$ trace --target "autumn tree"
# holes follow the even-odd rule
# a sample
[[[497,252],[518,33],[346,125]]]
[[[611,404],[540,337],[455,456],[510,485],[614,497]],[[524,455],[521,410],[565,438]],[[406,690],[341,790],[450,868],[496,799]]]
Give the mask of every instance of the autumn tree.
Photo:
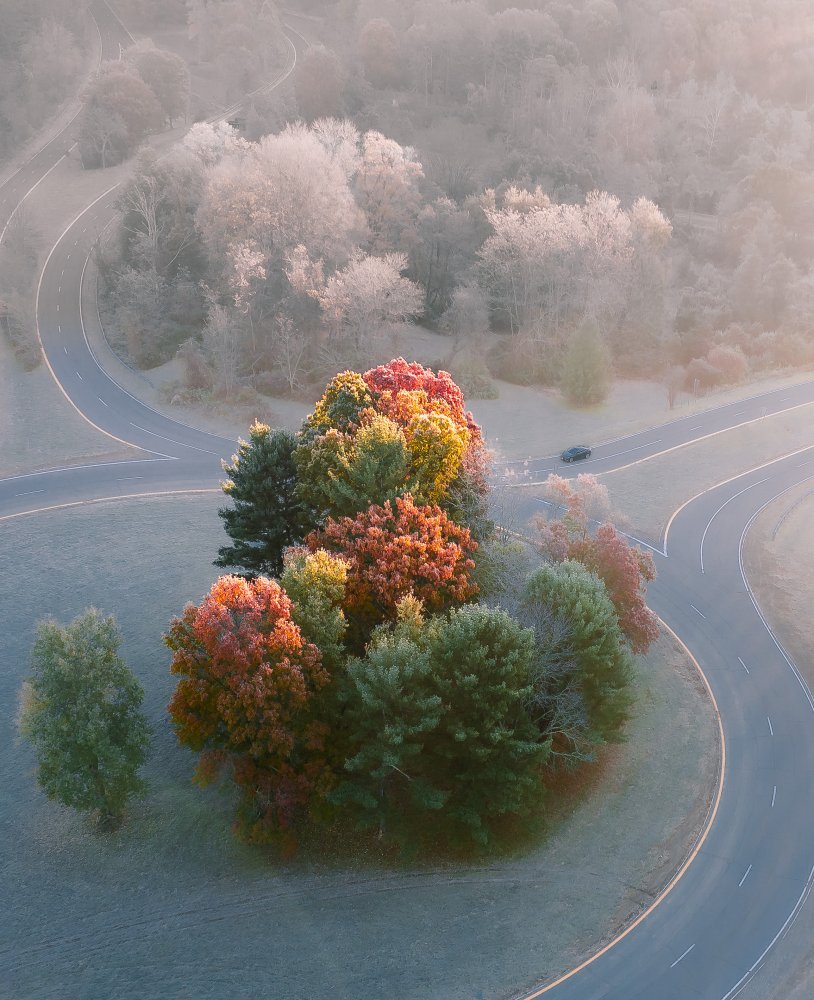
[[[409,454],[404,433],[395,423],[386,417],[371,411],[363,417],[360,427],[352,434],[345,434],[333,429],[299,447],[295,454],[298,472],[298,494],[323,516],[352,516],[374,504],[381,504],[403,494],[409,487]]]
[[[572,670],[560,673],[557,679],[564,686],[572,675],[584,705],[585,727],[591,736],[606,741],[616,739],[627,717],[631,701],[632,662],[629,649],[619,625],[614,607],[601,580],[580,563],[567,560],[559,564],[544,566],[531,575],[526,585],[525,602],[531,609],[542,605],[550,615],[550,621],[562,627],[549,629],[543,636],[547,655],[557,654],[572,661]]]
[[[280,583],[292,602],[292,619],[301,630],[303,636],[320,650],[324,666],[333,674],[341,668],[345,660],[344,640],[347,624],[342,608],[345,594],[348,567],[345,560],[324,550],[310,551],[303,547],[291,547],[286,550]]]
[[[65,628],[52,619],[39,624],[32,652],[32,672],[22,690],[19,732],[33,747],[37,758],[37,780],[48,797],[76,809],[96,813],[99,829],[113,829],[121,823],[128,800],[144,792],[146,785],[137,773],[147,757],[151,728],[140,710],[145,692],[119,654],[121,639],[114,619],[91,607]]]
[[[628,543],[608,520],[600,524],[593,534],[590,529],[590,512],[586,503],[592,498],[605,510],[596,513],[607,513],[607,492],[592,476],[581,474],[575,482],[551,474],[546,483],[546,493],[563,508],[562,516],[552,520],[538,519],[539,545],[543,554],[554,562],[574,560],[582,564],[604,583],[624,636],[633,653],[645,653],[658,636],[658,620],[645,603],[645,585],[655,578],[655,565],[650,554]]]
[[[466,528],[457,527],[436,505],[420,506],[407,494],[380,505],[373,505],[353,518],[327,519],[324,527],[309,534],[304,541],[312,551],[322,547],[341,556],[349,563],[344,609],[354,628],[354,641],[364,639],[375,624],[394,617],[398,602],[410,593],[423,602],[429,612],[439,612],[475,597],[478,588],[470,578],[475,565],[472,557],[477,547]]]
[[[215,565],[237,568],[250,577],[262,574],[278,575],[283,569],[283,552],[288,546],[297,544],[312,526],[311,515],[296,492],[296,467],[293,456],[296,445],[295,436],[286,430],[274,430],[256,421],[250,429],[249,441],[240,441],[231,465],[223,466],[229,478],[222,485],[224,492],[235,506],[218,510],[233,544],[221,547]]]
[[[201,755],[196,774],[201,781],[226,773],[242,792],[237,821],[238,829],[251,840],[290,835],[328,778],[325,749],[329,726],[312,712],[312,701],[330,681],[318,648],[306,640],[292,618],[292,603],[277,582],[263,577],[252,581],[225,575],[214,584],[199,606],[188,604],[181,617],[174,619],[164,640],[173,654],[171,671],[180,678],[168,709],[180,743]]]

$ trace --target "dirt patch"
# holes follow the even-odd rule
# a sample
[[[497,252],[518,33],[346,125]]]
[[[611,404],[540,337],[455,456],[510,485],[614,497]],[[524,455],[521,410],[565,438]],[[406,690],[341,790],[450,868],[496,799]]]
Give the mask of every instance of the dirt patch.
[[[716,731],[712,711],[683,652],[670,638],[662,638],[637,667],[638,698],[625,743],[612,749],[564,804],[549,841],[522,857],[457,868],[355,871],[309,865],[276,866],[262,851],[240,846],[229,833],[231,804],[226,794],[192,787],[193,756],[177,747],[164,710],[173,686],[159,634],[187,600],[199,600],[217,574],[210,558],[225,539],[216,511],[222,497],[213,495],[105,503],[7,521],[0,539],[0,558],[8,565],[25,549],[28,572],[25,602],[13,575],[0,577],[4,643],[0,676],[0,862],[3,866],[6,939],[0,950],[0,976],[13,996],[80,995],[87,997],[185,996],[212,997],[397,995],[401,998],[508,996],[568,968],[650,901],[685,854],[716,780]],[[35,786],[30,751],[13,738],[15,704],[36,621],[49,613],[66,622],[91,603],[117,615],[124,637],[123,654],[143,683],[155,739],[146,775],[151,789],[119,833],[100,841],[75,814],[47,802]]]

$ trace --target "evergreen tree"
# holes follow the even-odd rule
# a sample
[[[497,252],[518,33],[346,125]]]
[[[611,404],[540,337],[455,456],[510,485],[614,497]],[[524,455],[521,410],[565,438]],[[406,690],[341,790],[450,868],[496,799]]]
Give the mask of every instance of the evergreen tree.
[[[421,604],[409,596],[399,603],[397,624],[375,630],[365,658],[350,663],[345,692],[346,718],[359,749],[344,765],[350,775],[333,794],[334,801],[353,804],[365,826],[377,823],[391,835],[411,845],[428,830],[428,811],[435,816],[431,823],[447,837],[488,844],[494,821],[507,813],[526,814],[540,795],[539,769],[549,750],[524,707],[530,695],[529,666],[534,650],[533,635],[500,610],[469,605],[428,621],[412,612]]]
[[[146,786],[137,773],[145,759],[149,742],[149,724],[140,711],[144,690],[118,654],[120,638],[113,616],[104,617],[93,607],[64,628],[51,619],[39,624],[32,652],[32,674],[23,687],[19,732],[34,748],[38,763],[37,778],[47,796],[68,806],[97,813],[100,829],[113,829],[120,823],[128,798],[144,792]]]
[[[433,759],[425,750],[426,740],[437,729],[443,710],[440,697],[431,691],[430,678],[432,667],[429,651],[411,638],[397,632],[372,643],[365,658],[353,660],[348,664],[344,695],[345,711],[344,721],[356,744],[356,752],[345,761],[346,776],[330,796],[334,802],[351,808],[362,828],[377,827],[406,846],[413,841],[416,830],[426,821],[426,812],[439,810],[447,797],[436,785],[432,771]]]
[[[299,543],[310,529],[314,527],[313,516],[296,492],[296,468],[293,457],[296,444],[295,435],[286,430],[273,430],[264,424],[255,421],[250,430],[250,441],[240,441],[238,451],[231,464],[223,466],[230,478],[223,484],[223,491],[234,502],[234,507],[219,509],[226,531],[233,540],[233,545],[221,547],[214,565],[241,570],[240,575],[251,578],[261,575],[279,576],[283,568],[283,552],[286,547]]]
[[[631,702],[630,685],[632,673],[632,659],[618,622],[613,605],[602,582],[579,563],[567,561],[545,566],[531,574],[526,586],[525,603],[532,610],[541,606],[547,609],[554,625],[543,639],[547,657],[573,663],[576,685],[585,705],[587,737],[602,740],[615,740],[627,716]],[[571,681],[568,671],[558,677],[563,686]]]
[[[602,402],[607,398],[611,383],[611,359],[610,352],[596,324],[586,320],[573,335],[564,356],[561,375],[561,387],[569,402],[576,405],[589,405]]]
[[[501,609],[470,605],[452,610],[445,621],[439,621],[428,635],[432,667],[430,690],[439,696],[444,707],[444,714],[427,750],[432,760],[431,772],[448,797],[443,810],[454,831],[463,831],[478,844],[488,844],[491,824],[505,814],[527,815],[541,794],[540,769],[548,755],[548,743],[543,740],[524,708],[531,693],[529,670],[534,652],[534,635]]]

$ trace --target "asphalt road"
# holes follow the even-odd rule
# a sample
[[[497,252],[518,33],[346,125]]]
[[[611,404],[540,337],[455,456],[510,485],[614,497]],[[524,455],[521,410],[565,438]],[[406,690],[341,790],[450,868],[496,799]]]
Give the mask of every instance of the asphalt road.
[[[722,787],[706,836],[668,893],[613,946],[560,982],[541,989],[559,1000],[689,1000],[732,1000],[733,996],[765,997],[757,974],[768,952],[777,946],[810,891],[814,869],[811,787],[814,770],[814,699],[759,614],[745,578],[740,558],[743,536],[756,513],[775,496],[814,475],[813,450],[788,457],[701,494],[677,513],[656,553],[659,575],[648,591],[650,604],[687,645],[703,669],[720,710],[726,751]],[[85,328],[93,319],[83,304],[81,285],[94,240],[111,218],[117,191],[112,189],[70,225],[48,256],[38,288],[37,321],[47,363],[70,402],[103,433],[143,449],[144,459],[57,470],[0,480],[0,519],[26,511],[109,497],[218,488],[221,459],[233,454],[235,443],[171,420],[130,395],[101,369],[88,346]],[[550,456],[510,466],[516,481],[542,481],[548,473],[604,472],[647,459],[742,424],[814,401],[814,382],[733,403],[596,447],[590,460],[570,467]],[[61,149],[52,141],[35,168],[1,188],[0,197],[18,198]],[[114,18],[99,24],[108,47],[123,29]],[[521,504],[528,513],[537,508],[533,487],[522,492]],[[93,4],[94,16],[104,16],[105,4]],[[542,993],[529,987],[528,998]]]
[[[81,110],[57,133],[12,174],[0,187],[0,243],[5,235],[7,225],[19,205],[23,203],[29,194],[33,194],[37,186],[70,152],[78,137]],[[133,42],[133,38],[119,19],[104,0],[92,0],[88,9],[99,31],[101,61],[118,59],[121,51]]]

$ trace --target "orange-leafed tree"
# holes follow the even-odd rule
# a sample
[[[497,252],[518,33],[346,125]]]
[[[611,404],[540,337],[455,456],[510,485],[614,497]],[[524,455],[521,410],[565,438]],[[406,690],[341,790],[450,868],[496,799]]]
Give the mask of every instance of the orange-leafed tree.
[[[277,582],[263,577],[250,581],[234,576],[222,576],[198,606],[188,604],[181,616],[173,620],[164,640],[173,653],[171,671],[181,677],[168,708],[180,743],[201,754],[196,777],[204,782],[226,772],[243,792],[237,819],[237,827],[247,838],[261,840],[277,834],[289,835],[330,779],[325,750],[328,728],[316,708],[317,696],[331,681],[317,647],[306,641],[292,618],[292,603]]]
[[[553,474],[548,477],[545,491],[564,509],[561,517],[549,520],[542,518],[538,519],[539,545],[544,555],[556,563],[574,559],[602,580],[615,610],[619,625],[633,653],[645,653],[659,635],[657,616],[646,606],[645,585],[655,579],[656,571],[652,556],[636,546],[629,544],[610,521],[601,522],[592,535],[590,529],[591,513],[607,515],[608,505],[607,491],[592,475],[580,474],[575,482]]]
[[[468,530],[456,524],[436,505],[420,506],[407,494],[380,505],[374,505],[352,518],[328,519],[323,529],[312,532],[304,541],[312,551],[322,548],[341,555],[349,565],[343,608],[351,626],[351,637],[354,644],[364,643],[373,627],[383,621],[395,619],[398,602],[411,593],[431,612],[439,612],[465,603],[476,595],[478,588],[472,577],[475,564],[472,557],[477,547]]]

